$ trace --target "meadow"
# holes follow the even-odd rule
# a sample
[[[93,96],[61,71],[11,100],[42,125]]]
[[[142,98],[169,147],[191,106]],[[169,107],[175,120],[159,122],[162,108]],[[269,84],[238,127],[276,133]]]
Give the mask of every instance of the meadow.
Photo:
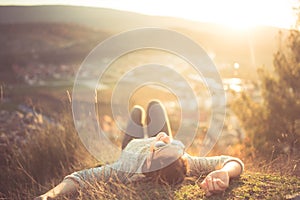
[[[253,73],[254,67],[249,55],[249,42],[247,37],[234,33],[225,32],[223,28],[207,24],[198,24],[177,19],[154,17],[109,10],[83,9],[54,6],[49,7],[0,7],[1,11],[11,10],[11,12],[0,12],[1,17],[0,32],[0,98],[0,199],[31,199],[45,192],[60,182],[67,175],[75,171],[105,164],[92,156],[83,145],[75,128],[72,113],[72,89],[76,72],[87,54],[98,44],[112,34],[130,28],[149,23],[162,25],[172,22],[168,28],[173,28],[190,36],[209,50],[214,50],[217,56],[215,61],[219,68],[222,77],[231,77],[235,70],[231,66],[237,59],[242,66],[239,74],[241,79],[257,80],[257,75]],[[170,186],[151,182],[145,178],[139,179],[128,185],[114,182],[98,183],[85,190],[79,190],[75,195],[63,197],[61,199],[242,199],[299,199],[300,191],[300,160],[297,152],[287,163],[287,155],[283,153],[276,157],[268,156],[261,157],[244,141],[229,146],[225,149],[217,144],[209,155],[227,154],[241,158],[245,163],[245,170],[241,177],[232,180],[229,188],[224,192],[207,198],[198,184],[205,177],[186,178],[182,185]],[[274,37],[277,33],[278,29],[262,27],[252,32],[251,48],[255,48],[256,65],[266,65],[271,68],[274,45]],[[109,119],[106,128],[109,133],[116,134],[109,138],[119,145],[123,136],[116,126],[111,115],[110,101],[111,91],[106,90],[98,95],[100,101],[96,107],[100,108],[99,119]],[[143,88],[148,90],[139,90],[131,99],[130,106],[137,102],[145,105],[150,98],[159,97],[177,102],[176,96],[159,91],[154,88]],[[197,155],[206,129],[203,125],[200,130],[200,136],[195,139],[188,153]],[[112,86],[114,80],[124,72],[123,63],[118,64],[123,67],[113,68],[106,80],[105,84]],[[177,130],[179,125],[177,119],[178,115],[171,112],[170,117],[173,130]],[[68,22],[61,23],[62,16],[52,14],[60,12],[65,9],[65,18]],[[75,12],[83,11],[75,19],[69,17]],[[150,53],[145,55],[140,54],[144,61],[148,59]],[[125,61],[138,62],[130,57],[125,57]],[[90,16],[98,16],[97,20],[89,17],[88,13],[95,13]],[[20,10],[26,12],[26,17],[18,14]],[[124,20],[133,22],[127,25]],[[36,12],[40,14],[41,18],[37,18]],[[111,27],[111,21],[117,22]],[[203,90],[202,85],[198,90]],[[5,22],[11,20],[9,24]],[[81,25],[76,24],[80,21]],[[59,21],[50,21],[54,19]]]
[[[41,124],[36,121],[29,124],[36,127],[31,129],[25,125],[24,142],[20,144],[17,140],[7,140],[1,144],[1,163],[0,168],[1,172],[0,185],[1,191],[0,195],[1,199],[31,199],[40,194],[46,191],[61,181],[63,177],[74,171],[101,165],[103,164],[90,155],[82,144],[74,127],[70,102],[66,93],[69,87],[51,88],[40,87],[33,89],[28,89],[22,92],[18,89],[10,89],[5,91],[10,100],[1,103],[1,111],[6,110],[11,113],[16,110],[21,113],[17,105],[29,101],[32,107],[46,115],[54,119],[56,123],[44,121]],[[246,169],[242,176],[236,179],[231,180],[230,186],[225,192],[210,197],[206,197],[203,190],[198,185],[204,177],[187,178],[181,185],[175,186],[163,185],[149,181],[147,178],[139,179],[128,185],[113,182],[101,183],[94,185],[90,185],[86,190],[79,190],[76,195],[62,197],[61,199],[292,199],[299,194],[300,190],[299,186],[300,184],[299,174],[295,174],[295,166],[285,164],[284,159],[270,162],[256,158],[252,159],[243,154],[243,149],[239,145],[229,152],[245,161]],[[24,122],[25,117],[16,119],[11,124],[7,123],[6,130],[1,130],[1,134],[16,131],[15,127]],[[216,148],[210,154],[217,154],[222,152]],[[54,108],[58,114],[52,115]],[[197,148],[193,150],[197,153]]]

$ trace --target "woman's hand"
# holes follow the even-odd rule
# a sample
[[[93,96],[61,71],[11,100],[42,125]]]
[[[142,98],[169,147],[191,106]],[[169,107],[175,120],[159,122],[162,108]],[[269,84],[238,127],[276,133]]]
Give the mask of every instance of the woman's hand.
[[[159,132],[161,133],[158,133],[156,137],[156,141],[161,141],[167,144],[169,144],[171,141],[171,137],[164,132]]]
[[[221,192],[226,190],[227,187],[228,189],[230,177],[231,178],[237,177],[242,173],[243,169],[243,165],[242,161],[233,160],[228,162],[219,170],[216,170],[208,174],[207,176],[200,185],[205,191],[206,195],[209,196],[215,193]]]
[[[229,185],[229,181],[230,177],[229,176],[228,171],[224,170],[220,169],[222,170],[217,170],[212,172],[208,174],[206,178],[201,182],[200,186],[204,189],[207,196],[209,196],[213,194],[214,193],[218,193],[226,190],[226,189]]]

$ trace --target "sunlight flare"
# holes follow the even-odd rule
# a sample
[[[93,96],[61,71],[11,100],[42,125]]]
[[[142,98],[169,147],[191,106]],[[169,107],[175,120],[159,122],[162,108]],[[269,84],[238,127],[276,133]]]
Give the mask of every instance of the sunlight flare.
[[[166,0],[162,1],[158,0],[149,1],[139,0],[116,0],[112,1],[104,0],[88,0],[84,1],[78,0],[63,0],[45,0],[41,1],[25,0],[1,0],[0,5],[71,5],[108,8],[136,12],[149,15],[169,16],[183,18],[191,20],[205,22],[221,24],[237,30],[246,30],[254,27],[263,25],[272,26],[280,28],[290,28],[295,24],[296,18],[293,8],[296,4],[296,0],[263,0],[265,1],[255,0],[194,0],[176,1]]]

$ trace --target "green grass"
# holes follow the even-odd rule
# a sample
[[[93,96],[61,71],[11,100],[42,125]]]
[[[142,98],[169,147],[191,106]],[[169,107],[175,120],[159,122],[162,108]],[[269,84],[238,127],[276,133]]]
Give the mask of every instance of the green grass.
[[[203,177],[198,181],[189,179],[184,181],[184,183],[178,186],[172,187],[156,183],[150,182],[145,179],[126,185],[115,183],[98,183],[83,190],[79,191],[78,195],[72,198],[77,200],[90,199],[123,199],[146,200],[169,199],[188,200],[209,199],[213,200],[234,199],[289,199],[293,196],[300,195],[300,178],[289,176],[282,176],[274,174],[256,173],[247,171],[239,178],[231,180],[229,188],[224,192],[207,197],[202,189],[197,184]]]

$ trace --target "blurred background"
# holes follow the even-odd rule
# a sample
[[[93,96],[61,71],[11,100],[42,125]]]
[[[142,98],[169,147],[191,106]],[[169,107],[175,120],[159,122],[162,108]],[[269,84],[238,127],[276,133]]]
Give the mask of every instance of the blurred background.
[[[136,28],[147,27],[167,28],[186,35],[206,50],[207,54],[214,62],[220,74],[227,100],[225,121],[222,133],[210,155],[228,154],[239,157],[244,160],[248,169],[255,171],[268,171],[299,176],[300,102],[300,58],[299,1],[236,1],[232,0],[220,1],[137,1],[61,1],[50,0],[40,1],[24,1],[2,0],[0,4],[0,167],[0,196],[21,199],[48,188],[63,176],[75,170],[93,166],[101,162],[92,157],[79,140],[73,123],[71,106],[73,85],[77,71],[85,58],[100,42],[115,34]],[[200,110],[199,126],[192,145],[188,149],[189,153],[198,155],[211,118],[211,95],[206,84],[189,63],[174,54],[160,50],[135,50],[113,61],[97,85],[95,105],[98,115],[99,124],[109,139],[118,146],[122,140],[123,134],[112,115],[110,104],[113,90],[119,78],[134,67],[148,63],[157,63],[168,66],[183,76],[195,93],[199,104],[198,109],[188,105],[190,97],[185,95],[184,104],[180,106],[176,95],[163,87],[155,85],[141,87],[133,92],[128,105],[128,109],[137,104],[145,107],[152,98],[160,99],[166,107],[171,123],[173,134],[177,133],[181,120],[181,109]],[[126,87],[150,74],[132,74],[127,75]],[[181,92],[184,97],[185,89],[179,81],[173,83]],[[115,116],[119,122],[126,124],[122,116]],[[161,72],[155,76],[167,77],[168,73]],[[92,88],[88,81],[84,87]],[[120,98],[120,104],[125,102]]]

